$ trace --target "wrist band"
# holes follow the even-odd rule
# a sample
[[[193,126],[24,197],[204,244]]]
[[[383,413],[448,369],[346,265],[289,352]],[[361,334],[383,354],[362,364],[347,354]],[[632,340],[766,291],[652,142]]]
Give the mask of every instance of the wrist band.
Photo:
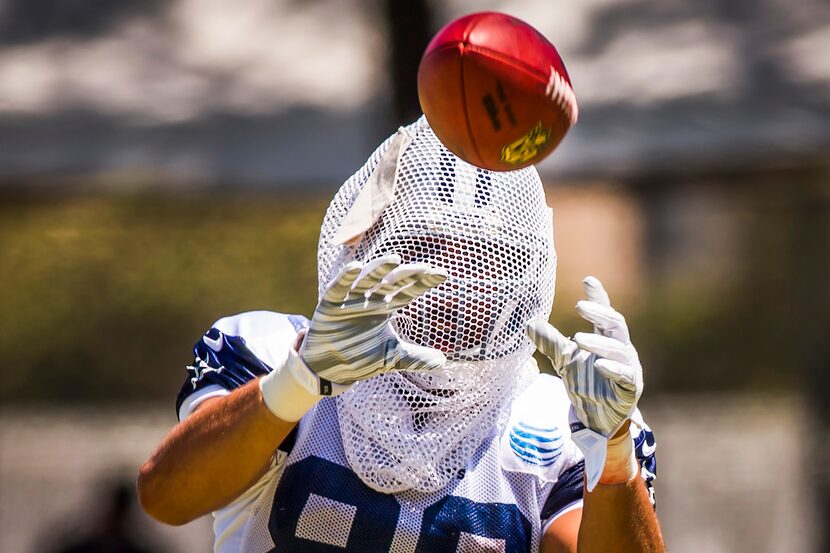
[[[259,384],[264,403],[273,414],[283,421],[290,422],[298,421],[308,410],[324,396],[336,395],[346,390],[349,386],[339,385],[320,378],[308,368],[303,360],[292,348],[287,357],[285,363],[260,379]]]

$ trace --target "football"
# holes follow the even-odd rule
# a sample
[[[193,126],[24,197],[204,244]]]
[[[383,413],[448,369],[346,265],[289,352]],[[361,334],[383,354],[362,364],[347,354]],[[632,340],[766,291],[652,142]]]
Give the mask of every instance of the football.
[[[538,31],[523,21],[503,13],[483,12],[461,17],[448,24],[430,42],[423,56],[418,73],[418,91],[422,110],[437,136],[450,151],[471,164],[494,171],[514,170],[539,162],[554,150],[577,119],[578,113],[576,98],[566,69],[555,47]]]

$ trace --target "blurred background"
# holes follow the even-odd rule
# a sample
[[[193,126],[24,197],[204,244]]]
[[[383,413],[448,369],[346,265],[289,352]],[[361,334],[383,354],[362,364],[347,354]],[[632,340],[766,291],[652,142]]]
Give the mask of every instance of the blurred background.
[[[0,0],[0,550],[12,553],[78,551],[99,539],[124,545],[122,551],[207,552],[213,540],[208,518],[174,529],[155,524],[137,510],[132,489],[138,467],[175,421],[174,403],[193,344],[217,317],[256,308],[311,315],[316,300],[316,240],[325,207],[336,189],[397,126],[417,118],[416,70],[430,35],[455,16],[487,9],[504,11],[532,23],[558,45],[580,100],[580,120],[559,149],[539,166],[554,213],[559,266],[553,320],[566,334],[585,329],[573,310],[585,274],[600,276],[628,320],[647,375],[642,409],[658,440],[657,508],[671,552],[830,552],[830,288],[830,6],[825,0],[580,0],[431,1],[414,0]]]

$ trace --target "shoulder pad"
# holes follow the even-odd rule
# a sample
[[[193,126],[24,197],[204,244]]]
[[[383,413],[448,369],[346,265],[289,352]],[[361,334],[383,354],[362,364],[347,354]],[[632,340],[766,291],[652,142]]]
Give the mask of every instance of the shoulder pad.
[[[283,364],[301,329],[308,327],[308,320],[301,316],[265,311],[253,311],[218,319],[193,347],[194,361],[187,367],[189,374],[177,397],[176,408],[181,415],[183,405],[191,400],[194,394],[209,387],[232,390],[259,376],[270,372],[272,368]]]
[[[215,352],[219,352],[226,340],[242,341],[249,350],[261,361],[268,366],[275,366],[281,364],[288,352],[288,348],[292,346],[299,331],[308,327],[309,321],[304,316],[267,311],[250,311],[217,320],[209,331],[202,337],[202,341]]]

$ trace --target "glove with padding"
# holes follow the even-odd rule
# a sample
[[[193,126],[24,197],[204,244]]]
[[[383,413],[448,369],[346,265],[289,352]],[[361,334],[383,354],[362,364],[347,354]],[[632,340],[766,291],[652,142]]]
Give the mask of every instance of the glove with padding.
[[[571,341],[545,320],[533,320],[527,325],[528,334],[539,350],[550,359],[554,370],[563,380],[572,405],[572,438],[585,455],[587,488],[591,492],[599,480],[605,466],[608,441],[634,413],[643,389],[642,368],[635,348],[631,343],[628,327],[623,316],[611,307],[608,295],[598,279],[589,276],[582,282],[588,299],[577,302],[576,308],[579,314],[594,325],[595,333],[577,333]]]
[[[446,361],[444,354],[435,349],[403,342],[394,331],[389,321],[391,315],[428,290],[443,283],[447,277],[445,272],[425,264],[402,264],[399,255],[387,255],[364,264],[353,262],[346,265],[326,289],[315,311],[299,352],[290,351],[284,365],[259,380],[264,402],[276,416],[287,421],[297,420],[322,397],[340,394],[353,383],[392,370],[430,370],[440,368]]]

